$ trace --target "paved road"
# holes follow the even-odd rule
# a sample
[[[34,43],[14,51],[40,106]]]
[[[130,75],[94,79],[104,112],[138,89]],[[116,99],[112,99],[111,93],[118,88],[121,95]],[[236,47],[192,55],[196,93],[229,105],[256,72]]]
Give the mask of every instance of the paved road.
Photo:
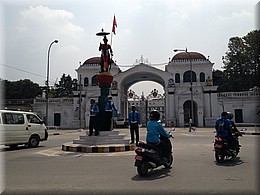
[[[86,132],[70,131],[61,131],[60,135],[50,135],[49,140],[41,144],[41,147],[30,149],[20,147],[16,150],[6,149],[0,153],[4,153],[5,159],[6,175],[5,179],[6,189],[3,194],[131,194],[172,194],[175,192],[177,194],[231,194],[232,191],[236,194],[257,194],[257,177],[259,161],[256,156],[258,151],[259,143],[259,136],[255,135],[244,135],[240,140],[242,147],[239,157],[222,165],[215,164],[213,149],[213,142],[214,135],[212,129],[199,129],[195,132],[188,132],[188,129],[176,129],[175,136],[173,143],[175,162],[171,169],[158,168],[149,173],[146,177],[142,178],[137,175],[136,169],[133,165],[135,155],[133,151],[128,152],[91,154],[71,152],[65,152],[61,150],[61,144],[77,138]],[[145,129],[141,129],[141,139],[145,141]],[[128,129],[119,129],[122,131],[129,135]]]

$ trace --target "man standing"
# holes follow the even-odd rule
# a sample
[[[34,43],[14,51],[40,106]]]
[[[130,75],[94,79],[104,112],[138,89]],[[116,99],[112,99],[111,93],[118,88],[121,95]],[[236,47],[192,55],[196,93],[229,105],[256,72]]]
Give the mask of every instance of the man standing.
[[[140,114],[136,111],[136,107],[134,106],[132,106],[132,110],[129,114],[128,120],[128,124],[130,127],[131,140],[130,144],[133,144],[134,142],[134,133],[136,137],[136,144],[138,144],[139,140],[139,132],[140,118]]]
[[[112,130],[111,129],[112,120],[113,112],[116,113],[118,112],[113,102],[112,101],[112,96],[108,96],[105,103],[105,129],[103,130],[108,131]]]
[[[89,136],[92,136],[93,134],[93,130],[95,130],[95,135],[97,136],[99,133],[96,127],[97,123],[96,119],[97,117],[98,112],[99,114],[99,109],[97,104],[96,104],[94,99],[91,99],[90,102],[90,113],[89,128]]]

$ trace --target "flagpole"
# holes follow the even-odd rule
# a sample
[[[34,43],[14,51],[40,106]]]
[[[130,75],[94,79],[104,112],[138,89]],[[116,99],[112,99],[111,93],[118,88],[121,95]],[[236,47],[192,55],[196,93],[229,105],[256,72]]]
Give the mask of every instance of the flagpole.
[[[113,32],[111,32],[111,44],[110,44],[112,48],[112,42]]]

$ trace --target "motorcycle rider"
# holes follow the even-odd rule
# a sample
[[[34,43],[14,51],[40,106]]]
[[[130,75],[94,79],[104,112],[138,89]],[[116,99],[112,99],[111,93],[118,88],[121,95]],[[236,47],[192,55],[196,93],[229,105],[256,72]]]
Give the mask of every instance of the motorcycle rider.
[[[150,120],[147,123],[147,129],[146,142],[150,144],[156,145],[160,149],[162,158],[162,160],[165,164],[167,161],[167,157],[169,156],[170,152],[170,148],[167,143],[160,138],[160,136],[165,136],[163,137],[169,138],[170,136],[170,134],[165,130],[160,122],[158,122],[160,118],[160,113],[157,111],[155,110],[150,112],[150,117],[149,115]]]
[[[234,115],[233,114],[232,112],[226,112],[228,113],[228,117],[227,117],[231,122],[232,125],[231,130],[231,134],[234,133],[235,133],[239,136],[242,136],[241,132],[238,130],[236,126],[234,121],[232,120]],[[234,138],[236,137],[231,136],[231,146],[235,147],[239,145],[239,143],[237,139]]]
[[[228,120],[228,113],[224,111],[224,112],[221,113],[221,118],[218,118],[215,123],[216,135],[217,136],[218,136],[222,137],[228,141],[228,143],[231,143],[232,131],[231,133],[232,129],[232,124],[230,120],[229,118]]]

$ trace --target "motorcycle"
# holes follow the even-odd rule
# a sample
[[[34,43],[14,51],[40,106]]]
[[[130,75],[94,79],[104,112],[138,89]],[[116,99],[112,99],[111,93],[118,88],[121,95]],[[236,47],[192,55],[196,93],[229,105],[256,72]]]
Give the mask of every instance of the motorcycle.
[[[167,160],[162,158],[160,149],[156,145],[142,142],[139,143],[137,148],[135,150],[136,155],[135,158],[135,164],[133,164],[137,167],[137,171],[140,176],[145,176],[148,172],[149,168],[151,170],[158,167],[163,165],[166,169],[167,168],[171,167],[172,163],[173,163],[174,159],[172,152],[172,145],[170,139],[163,136],[161,136],[160,139],[168,144],[168,146],[170,149],[170,155],[169,153]],[[175,130],[173,127],[169,132],[171,138],[174,138],[171,132]]]
[[[238,155],[241,146],[239,144],[238,137],[242,135],[237,132],[233,132],[235,133],[232,133],[233,139],[233,146],[231,149],[230,144],[227,139],[223,139],[225,138],[219,136],[215,136],[214,147],[215,154],[215,158],[217,163],[221,163],[226,159],[230,159],[234,158]]]

